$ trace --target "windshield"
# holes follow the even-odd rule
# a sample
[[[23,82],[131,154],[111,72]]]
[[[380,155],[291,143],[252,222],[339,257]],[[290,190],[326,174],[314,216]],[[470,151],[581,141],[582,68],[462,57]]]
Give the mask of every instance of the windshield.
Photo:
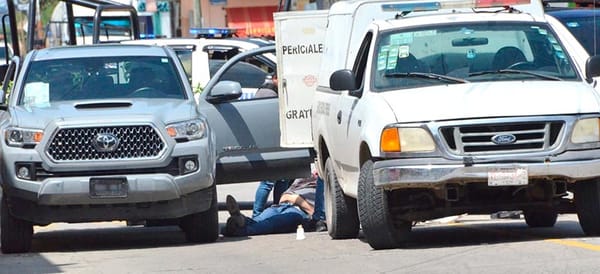
[[[97,99],[132,98],[165,99],[163,98],[182,99],[186,98],[181,80],[176,72],[176,67],[167,58],[150,56],[136,56],[120,57],[93,57],[36,61],[31,63],[25,76],[25,83],[18,104],[23,105],[32,105],[41,106],[55,101]]]
[[[590,55],[595,55],[600,53],[600,44],[597,40],[600,35],[600,14],[596,16],[582,17],[571,17],[565,18],[556,16],[570,31],[582,45]]]
[[[183,67],[189,82],[192,83],[192,60],[194,48],[192,47],[173,47],[174,50]]]
[[[385,90],[437,85],[458,84],[467,82],[492,81],[547,80],[555,81],[579,79],[570,60],[559,41],[544,24],[504,22],[491,23],[483,22],[479,24],[473,23],[461,25],[446,25],[407,30],[403,29],[382,33],[376,44],[373,68],[373,90]]]
[[[129,40],[133,39],[129,17],[109,17],[101,19],[99,40],[105,42],[112,41]],[[77,39],[82,40],[80,44],[92,44],[93,28],[93,17],[79,17],[75,19],[75,28]]]

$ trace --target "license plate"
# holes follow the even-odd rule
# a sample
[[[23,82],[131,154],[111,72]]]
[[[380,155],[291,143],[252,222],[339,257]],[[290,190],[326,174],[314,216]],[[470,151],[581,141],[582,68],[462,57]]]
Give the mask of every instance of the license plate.
[[[90,178],[90,196],[93,198],[114,198],[127,197],[128,191],[128,185],[126,177],[104,177],[102,178]]]
[[[526,168],[517,167],[512,168],[490,168],[488,171],[488,186],[504,186],[527,185],[528,183],[528,172]]]

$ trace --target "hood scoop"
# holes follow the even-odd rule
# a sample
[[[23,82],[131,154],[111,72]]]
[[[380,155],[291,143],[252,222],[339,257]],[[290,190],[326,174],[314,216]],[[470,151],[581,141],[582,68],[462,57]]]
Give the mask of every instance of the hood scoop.
[[[107,108],[116,108],[131,107],[133,103],[129,102],[125,102],[121,101],[122,102],[98,102],[80,103],[76,104],[75,107],[77,109],[88,109]]]

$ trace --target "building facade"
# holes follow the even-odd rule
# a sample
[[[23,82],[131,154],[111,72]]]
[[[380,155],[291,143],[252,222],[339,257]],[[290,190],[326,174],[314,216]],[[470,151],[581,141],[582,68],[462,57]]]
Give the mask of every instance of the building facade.
[[[190,32],[191,28],[225,27],[237,29],[237,35],[241,37],[270,37],[274,36],[273,12],[277,11],[279,0],[180,0],[179,28],[181,37],[195,37]]]

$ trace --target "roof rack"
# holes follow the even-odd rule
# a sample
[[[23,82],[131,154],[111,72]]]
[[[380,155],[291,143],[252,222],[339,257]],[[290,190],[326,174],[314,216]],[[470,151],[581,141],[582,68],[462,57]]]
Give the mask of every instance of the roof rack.
[[[60,0],[66,3],[69,38],[69,45],[76,45],[76,40],[73,7],[72,5],[76,5],[81,6],[95,10],[93,24],[92,42],[96,44],[100,43],[100,25],[103,11],[121,11],[128,12],[131,22],[133,39],[140,39],[139,26],[139,21],[137,11],[133,6],[110,0]],[[28,24],[27,41],[27,51],[34,49],[35,33],[37,8],[35,4],[29,4],[28,21],[33,23]]]

